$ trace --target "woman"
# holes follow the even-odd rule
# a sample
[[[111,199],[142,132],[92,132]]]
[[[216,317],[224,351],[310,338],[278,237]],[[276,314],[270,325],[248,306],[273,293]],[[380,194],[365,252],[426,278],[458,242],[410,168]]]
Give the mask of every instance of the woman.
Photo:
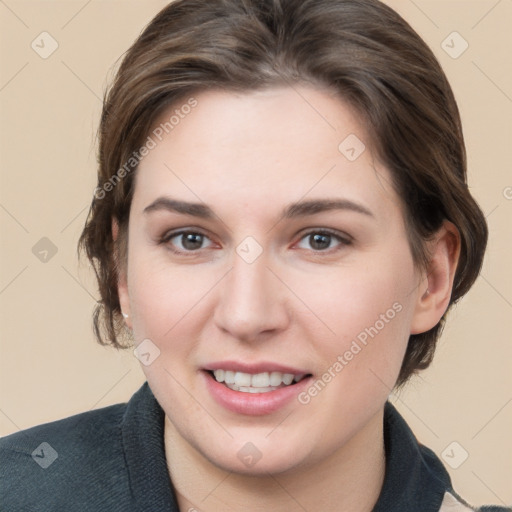
[[[479,272],[487,240],[486,221],[467,188],[464,142],[456,103],[445,77],[431,51],[397,13],[375,0],[176,0],[158,14],[126,54],[104,104],[100,133],[98,184],[80,244],[95,267],[102,299],[94,319],[98,341],[120,347],[133,341],[148,382],[128,402],[14,434],[2,441],[5,510],[197,510],[462,511],[473,510],[452,488],[448,475],[434,453],[419,443],[387,398],[392,389],[429,364],[448,309],[470,289]]]

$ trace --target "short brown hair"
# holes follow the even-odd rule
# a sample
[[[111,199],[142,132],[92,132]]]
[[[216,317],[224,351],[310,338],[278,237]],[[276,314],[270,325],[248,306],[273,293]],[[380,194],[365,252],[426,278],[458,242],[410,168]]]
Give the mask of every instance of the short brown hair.
[[[416,265],[426,264],[426,242],[441,226],[445,219],[454,223],[460,232],[461,250],[450,306],[467,292],[479,274],[487,241],[487,228],[484,216],[468,190],[466,174],[466,155],[459,113],[451,88],[433,53],[411,27],[393,10],[377,0],[174,0],[153,19],[125,55],[112,85],[105,97],[99,132],[99,158],[98,185],[79,244],[94,265],[101,297],[94,315],[95,334],[101,343],[122,347],[122,321],[117,286],[120,261],[116,262],[111,226],[113,217],[119,222],[121,254],[127,243],[127,227],[138,159],[132,157],[144,143],[156,119],[165,109],[202,90],[213,89],[248,91],[279,85],[314,84],[334,90],[358,112],[365,124],[377,155],[391,172],[397,192],[402,199],[411,250]],[[416,371],[429,365],[447,313],[438,324],[427,332],[410,336],[397,384],[401,385]]]

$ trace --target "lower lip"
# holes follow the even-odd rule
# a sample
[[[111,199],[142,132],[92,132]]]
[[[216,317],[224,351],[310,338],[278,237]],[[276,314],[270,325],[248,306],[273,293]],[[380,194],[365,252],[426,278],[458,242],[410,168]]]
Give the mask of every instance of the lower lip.
[[[295,384],[264,393],[251,393],[235,391],[220,383],[207,371],[203,371],[204,378],[206,379],[206,385],[210,393],[218,404],[235,413],[256,416],[270,414],[282,408],[288,404],[300,394],[310,383],[312,377],[307,377]]]

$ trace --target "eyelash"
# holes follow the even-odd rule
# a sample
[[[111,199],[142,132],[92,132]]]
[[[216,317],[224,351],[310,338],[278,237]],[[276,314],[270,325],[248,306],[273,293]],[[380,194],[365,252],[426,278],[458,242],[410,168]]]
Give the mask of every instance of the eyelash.
[[[324,253],[325,254],[330,254],[339,250],[343,247],[348,246],[352,244],[352,238],[347,235],[343,235],[336,231],[325,228],[317,229],[311,229],[304,233],[299,240],[299,242],[314,234],[321,235],[325,235],[329,236],[338,241],[339,245],[336,247],[323,250],[317,250],[311,249],[316,254]]]
[[[296,244],[314,234],[319,235],[329,236],[335,239],[339,244],[337,247],[320,250],[311,249],[314,254],[330,254],[338,250],[342,247],[351,245],[353,241],[351,237],[347,235],[343,235],[336,231],[325,228],[319,228],[315,229],[311,229],[304,233],[302,235]],[[167,233],[160,239],[159,243],[167,245],[170,251],[176,254],[186,256],[196,256],[202,249],[186,251],[177,249],[170,244],[170,241],[174,238],[190,234],[199,235],[211,241],[208,236],[200,231],[188,230],[182,230],[175,232]]]

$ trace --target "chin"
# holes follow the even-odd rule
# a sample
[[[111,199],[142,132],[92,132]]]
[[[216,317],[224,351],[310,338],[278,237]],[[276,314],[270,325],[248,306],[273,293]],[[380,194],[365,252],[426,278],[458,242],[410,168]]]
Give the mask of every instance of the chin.
[[[239,443],[242,447],[235,450],[221,453],[202,453],[215,466],[224,471],[241,475],[259,477],[287,473],[300,466],[304,465],[305,461],[301,455],[297,453],[297,450],[287,446],[287,453],[278,453],[276,449],[272,452],[266,454],[255,447],[257,446],[249,442]],[[231,455],[235,452],[235,456]]]

